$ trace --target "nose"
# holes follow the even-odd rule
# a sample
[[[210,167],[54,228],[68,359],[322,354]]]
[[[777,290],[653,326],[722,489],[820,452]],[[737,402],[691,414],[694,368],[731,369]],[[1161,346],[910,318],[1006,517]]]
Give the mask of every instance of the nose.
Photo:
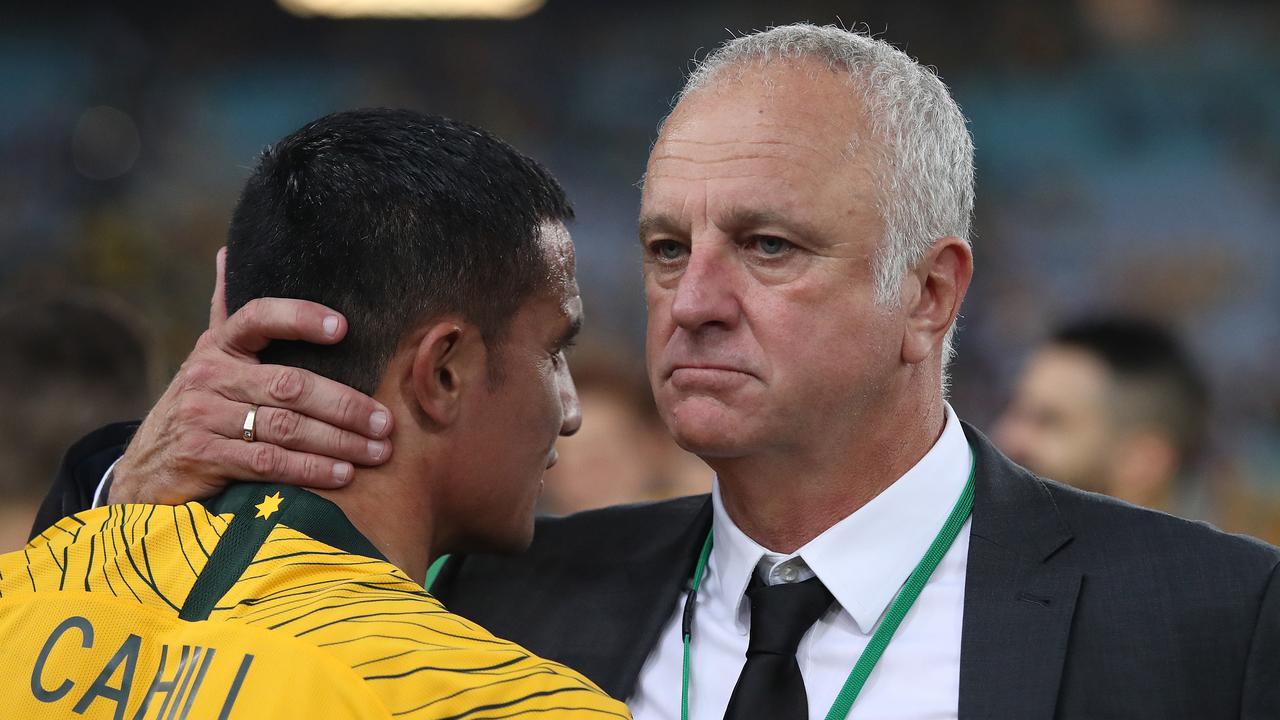
[[[730,244],[693,243],[686,267],[678,282],[676,293],[671,309],[672,318],[678,326],[687,331],[696,331],[706,326],[717,326],[729,329],[737,323],[741,311],[734,288],[735,281],[731,259],[725,247]]]
[[[562,422],[559,435],[564,436],[570,436],[574,434],[580,429],[582,421],[581,403],[577,393],[576,387],[566,362],[558,369],[560,402],[562,409]]]

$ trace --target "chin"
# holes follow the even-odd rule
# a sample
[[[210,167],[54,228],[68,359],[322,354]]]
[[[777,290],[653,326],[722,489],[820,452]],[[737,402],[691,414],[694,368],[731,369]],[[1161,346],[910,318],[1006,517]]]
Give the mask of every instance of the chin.
[[[460,543],[457,552],[503,554],[518,554],[528,549],[534,537],[534,514],[531,506],[527,511],[504,517],[498,517],[490,511],[475,519],[481,521],[473,526]]]
[[[494,531],[474,534],[465,544],[465,548],[459,552],[507,555],[522,553],[528,549],[533,539],[532,522],[527,529]]]
[[[710,426],[690,426],[683,423],[672,428],[673,439],[683,449],[704,459],[737,457],[744,454],[749,444],[745,443],[742,435]]]
[[[700,397],[680,401],[671,409],[662,411],[663,419],[676,443],[684,449],[701,457],[732,457],[740,455],[749,443],[744,442],[750,434],[746,423],[742,422],[741,413],[715,400]]]

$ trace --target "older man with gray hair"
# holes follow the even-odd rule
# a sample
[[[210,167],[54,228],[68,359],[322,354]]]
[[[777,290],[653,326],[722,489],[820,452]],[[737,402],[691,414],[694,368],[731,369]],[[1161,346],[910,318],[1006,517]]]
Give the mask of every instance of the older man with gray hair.
[[[545,656],[579,669],[629,705],[639,720],[663,718],[1276,718],[1280,707],[1280,552],[1263,544],[1079,491],[1031,475],[1000,454],[945,403],[945,380],[956,316],[972,276],[973,148],[961,112],[938,77],[886,43],[839,28],[792,25],[732,39],[698,66],[660,132],[648,162],[639,221],[648,309],[647,364],[658,407],[675,439],[718,472],[712,495],[540,521],[532,550],[518,557],[466,556],[445,561],[431,589],[448,607]],[[140,488],[182,498],[200,489],[171,468],[200,459],[200,435],[236,437],[241,429],[212,421],[254,403],[291,420],[250,463],[221,460],[223,473],[311,484],[332,483],[355,463],[376,462],[359,437],[383,440],[368,398],[275,369],[205,352],[199,359],[225,369],[221,386],[171,391],[151,414],[115,470],[112,500],[136,498]],[[320,329],[322,317],[300,309],[289,318],[240,325],[258,330],[222,344],[244,349],[276,336],[332,342]],[[85,487],[120,453],[121,435],[70,457],[62,481]],[[167,428],[168,406],[179,399],[211,410]]]

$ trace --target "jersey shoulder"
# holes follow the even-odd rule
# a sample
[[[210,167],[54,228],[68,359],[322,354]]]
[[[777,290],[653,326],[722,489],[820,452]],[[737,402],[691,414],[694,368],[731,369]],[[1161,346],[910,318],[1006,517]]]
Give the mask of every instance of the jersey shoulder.
[[[104,506],[64,517],[35,536],[23,549],[0,556],[0,593],[59,591],[82,591],[88,593],[102,593],[177,612],[228,524],[228,518],[212,514],[195,502],[177,507],[141,504]]]
[[[249,624],[299,639],[350,668],[395,717],[422,718],[469,716],[482,709],[506,716],[530,713],[560,717],[628,717],[626,709],[577,672],[536,656],[514,643],[496,637],[478,625],[451,612],[396,567],[382,560],[346,553],[284,526],[277,526],[241,580],[223,600],[209,619]]]

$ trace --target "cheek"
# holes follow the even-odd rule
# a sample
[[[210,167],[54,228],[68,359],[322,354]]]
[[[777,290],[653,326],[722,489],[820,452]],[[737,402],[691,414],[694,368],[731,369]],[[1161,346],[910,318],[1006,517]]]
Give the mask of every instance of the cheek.
[[[652,287],[647,281],[645,294],[647,315],[646,326],[646,357],[651,366],[660,355],[667,342],[671,337],[676,326],[670,311],[673,293],[665,289]]]
[[[645,298],[648,315],[648,330],[651,334],[656,330],[672,325],[669,309],[675,290],[663,287],[646,274],[645,285]]]
[[[539,374],[538,381],[537,405],[535,409],[537,426],[554,435],[559,435],[559,430],[564,418],[571,395],[566,371],[556,368],[548,361],[547,367]]]
[[[793,376],[819,392],[825,392],[823,383],[814,381],[814,377],[870,377],[895,369],[901,358],[901,337],[891,315],[879,309],[856,303],[827,301],[802,296],[760,303],[752,327],[753,333],[768,358],[772,371]]]
[[[1071,439],[1071,451],[1077,454],[1098,457],[1105,454],[1109,444],[1107,429],[1104,423],[1098,422],[1092,422],[1080,427]]]

